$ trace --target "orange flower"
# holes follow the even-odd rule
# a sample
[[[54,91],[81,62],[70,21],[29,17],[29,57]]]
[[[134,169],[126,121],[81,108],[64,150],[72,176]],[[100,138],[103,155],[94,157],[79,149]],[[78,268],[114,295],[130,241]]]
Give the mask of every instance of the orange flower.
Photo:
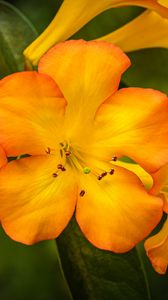
[[[156,272],[160,273],[161,274],[165,274],[168,266],[168,216],[161,230],[155,235],[151,237],[146,240],[145,245],[146,252]],[[154,185],[151,191],[151,193],[156,195],[160,193],[162,195],[164,202],[164,210],[168,215],[168,165],[165,165],[165,166],[155,173],[153,177],[154,177]]]
[[[67,225],[76,207],[76,219],[81,229],[89,241],[99,248],[122,252],[127,251],[146,236],[158,223],[162,215],[162,200],[148,193],[139,179],[134,173],[115,164],[116,159],[122,156],[129,156],[142,166],[148,172],[154,172],[168,161],[168,142],[166,138],[168,133],[168,104],[166,95],[152,89],[128,88],[117,90],[121,75],[126,70],[130,63],[128,58],[119,48],[105,42],[87,42],[81,41],[68,41],[57,45],[53,48],[41,59],[38,72],[21,72],[8,76],[1,81],[0,98],[0,135],[1,145],[5,149],[7,156],[19,156],[27,153],[31,156],[13,161],[5,165],[0,169],[0,217],[2,225],[9,236],[18,241],[29,244],[46,239],[51,239],[57,237]]]

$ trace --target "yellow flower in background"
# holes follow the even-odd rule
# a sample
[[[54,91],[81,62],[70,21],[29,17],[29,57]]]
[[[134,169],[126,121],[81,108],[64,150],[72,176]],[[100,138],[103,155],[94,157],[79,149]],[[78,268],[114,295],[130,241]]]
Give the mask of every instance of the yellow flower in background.
[[[114,43],[115,44],[122,48],[123,51],[128,52],[140,49],[158,47],[168,48],[168,19],[163,17],[157,13],[151,10],[147,10],[131,21],[117,30],[109,34],[102,37],[97,40],[102,40]]]
[[[124,6],[128,5],[141,6],[147,8],[156,12],[163,18],[168,18],[168,9],[165,1],[147,0],[95,0],[91,1],[87,0],[64,0],[59,10],[53,20],[40,36],[30,45],[25,49],[24,54],[27,59],[34,65],[38,65],[37,64],[40,58],[50,47],[59,42],[67,39],[70,37],[88,22],[93,18],[102,12],[110,8]],[[145,36],[143,48],[148,46],[149,48],[150,38],[147,37],[152,33],[153,38],[154,31],[156,34],[156,41],[153,46],[167,46],[163,42],[159,41],[159,45],[157,45],[158,35],[163,26],[168,34],[168,27],[167,22],[163,25],[156,20],[156,22],[147,15],[142,15],[142,23],[147,21],[147,26],[152,22],[155,26],[157,22],[157,28],[146,31],[140,34]],[[127,28],[131,32],[127,34],[130,39],[135,38],[137,42],[137,37],[133,33],[137,34],[137,32],[142,28],[143,30],[143,24],[141,24],[141,19],[138,19],[137,26],[141,26],[135,33],[135,29],[131,26]],[[121,33],[123,38],[123,32],[125,35],[125,27],[122,32],[118,31],[116,32],[115,37],[114,41],[110,38],[113,43],[119,39],[120,41],[120,37],[116,36]],[[133,43],[133,50],[138,49],[139,45],[139,40],[137,46],[131,39],[131,44]],[[132,49],[131,46],[128,45],[128,49]],[[157,15],[152,16],[157,19]],[[147,16],[147,20],[143,18]],[[122,41],[119,42],[122,44]],[[147,39],[147,46],[146,44]]]
[[[85,237],[97,247],[118,252],[123,252],[127,251],[149,234],[161,219],[163,210],[163,202],[161,198],[149,194],[135,173],[116,164],[117,157],[127,156],[134,160],[148,173],[155,172],[168,162],[168,101],[166,95],[153,89],[133,88],[125,88],[117,91],[122,74],[130,64],[128,57],[117,47],[110,43],[94,41],[88,42],[81,40],[60,43],[48,51],[40,61],[38,72],[19,72],[6,77],[0,81],[0,135],[1,145],[8,157],[28,154],[28,157],[15,160],[4,165],[0,170],[0,220],[4,229],[11,238],[26,244],[31,244],[41,240],[56,238],[66,227],[72,215],[76,212],[76,219]]]
[[[167,9],[168,7],[168,0],[157,0],[157,2],[161,5],[166,7]]]

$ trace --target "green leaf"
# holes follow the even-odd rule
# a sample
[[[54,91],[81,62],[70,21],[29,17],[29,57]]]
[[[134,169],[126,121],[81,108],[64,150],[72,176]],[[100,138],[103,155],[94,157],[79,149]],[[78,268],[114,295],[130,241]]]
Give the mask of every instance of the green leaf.
[[[146,49],[144,50],[138,51],[130,53],[127,55],[131,58],[132,65],[124,75],[122,79],[125,84],[132,86],[146,87],[151,88],[158,89],[166,93],[168,93],[168,50],[166,49]]]
[[[72,293],[74,300],[107,300],[111,299],[116,300],[145,300],[150,299],[149,291],[148,291],[145,273],[142,267],[142,261],[140,261],[136,248],[127,253],[123,254],[117,254],[107,251],[100,250],[96,248],[86,240],[77,225],[75,219],[72,219],[70,223],[66,229],[57,240],[57,243],[64,271]]]
[[[63,0],[37,0],[30,0],[26,1],[20,0],[14,0],[14,3],[17,8],[24,13],[35,26],[38,31],[38,33],[41,33],[48,25],[52,20],[63,1]],[[9,0],[9,2],[13,2],[13,0]]]
[[[19,10],[14,7],[10,4],[6,2],[0,1],[0,78],[11,73],[18,71],[22,71],[24,68],[24,59],[22,53],[26,46],[30,43],[37,37],[37,33],[33,26],[23,14],[19,12]]]

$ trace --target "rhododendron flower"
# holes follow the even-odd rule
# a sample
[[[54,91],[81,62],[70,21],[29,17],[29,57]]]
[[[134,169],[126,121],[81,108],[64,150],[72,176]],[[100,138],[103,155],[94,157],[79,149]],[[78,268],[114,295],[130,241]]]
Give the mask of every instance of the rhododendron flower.
[[[155,235],[151,237],[146,240],[145,245],[146,252],[154,268],[157,272],[161,274],[165,274],[168,266],[168,216],[161,230]],[[154,184],[151,193],[156,195],[160,193],[162,195],[164,202],[164,210],[168,215],[168,165],[166,165],[154,174]]]
[[[1,80],[0,99],[0,139],[2,148],[8,157],[26,154],[31,156],[16,160],[4,165],[0,171],[0,217],[2,226],[10,237],[26,244],[31,244],[38,241],[57,237],[67,225],[75,210],[77,222],[87,239],[99,248],[121,252],[127,251],[146,236],[157,225],[162,215],[163,202],[160,198],[148,193],[139,179],[134,173],[125,168],[117,166],[117,159],[123,156],[127,156],[133,159],[148,172],[155,172],[168,161],[168,143],[167,139],[168,129],[168,105],[167,96],[161,92],[150,89],[136,88],[126,88],[117,90],[122,73],[126,70],[130,63],[126,55],[117,47],[105,42],[87,42],[80,40],[61,43],[54,47],[40,60],[38,72],[22,72],[10,75]]]
[[[128,5],[141,6],[156,12],[155,14],[149,15],[144,13],[142,16],[135,19],[135,23],[129,22],[127,27],[123,26],[120,30],[116,30],[113,34],[105,37],[106,40],[115,43],[120,47],[124,46],[123,51],[132,51],[140,48],[157,47],[167,47],[167,41],[168,27],[167,23],[168,13],[168,7],[167,0],[94,0],[90,1],[86,0],[64,0],[59,10],[53,20],[40,36],[31,44],[25,49],[24,54],[27,59],[34,65],[36,65],[40,58],[50,47],[59,42],[69,38],[93,18],[102,12],[110,8],[119,7]],[[164,33],[160,33],[162,29]],[[152,46],[149,45],[151,41]]]
[[[157,47],[168,48],[168,18],[164,18],[156,12],[150,10],[146,10],[146,11],[128,23],[117,30],[113,31],[113,32],[102,37],[98,40],[102,40],[114,43],[115,44],[122,48],[123,51],[128,52],[133,51],[138,49],[151,48]]]

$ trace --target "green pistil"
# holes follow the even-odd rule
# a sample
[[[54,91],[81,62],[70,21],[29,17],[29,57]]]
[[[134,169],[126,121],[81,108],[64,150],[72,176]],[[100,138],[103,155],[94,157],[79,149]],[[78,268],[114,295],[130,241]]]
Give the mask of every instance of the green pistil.
[[[84,167],[83,170],[84,175],[85,174],[89,174],[91,171],[92,170],[88,167]]]

